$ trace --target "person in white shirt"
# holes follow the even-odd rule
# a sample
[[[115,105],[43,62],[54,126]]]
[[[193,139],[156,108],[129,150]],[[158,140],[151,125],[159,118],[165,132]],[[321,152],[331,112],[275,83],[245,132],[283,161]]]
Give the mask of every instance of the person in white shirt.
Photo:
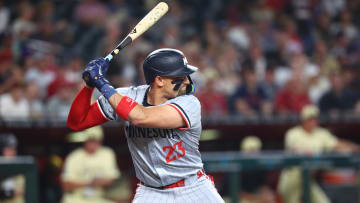
[[[6,121],[16,121],[25,120],[29,119],[30,112],[30,108],[28,102],[25,97],[24,94],[24,88],[22,84],[17,84],[12,87],[12,88],[9,93],[7,93],[0,95],[0,118]]]

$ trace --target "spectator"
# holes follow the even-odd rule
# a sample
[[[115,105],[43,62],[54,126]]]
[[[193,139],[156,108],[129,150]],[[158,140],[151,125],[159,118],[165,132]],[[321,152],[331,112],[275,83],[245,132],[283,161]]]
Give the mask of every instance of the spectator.
[[[109,148],[102,146],[103,134],[102,128],[98,126],[99,127],[94,127],[81,132],[74,133],[73,136],[85,139],[83,147],[77,149],[70,153],[66,159],[63,172],[61,177],[64,194],[62,201],[64,203],[72,203],[93,202],[110,203],[113,202],[104,198],[104,189],[112,184],[116,178],[118,178],[120,173],[116,165],[115,153]]]
[[[349,40],[351,41],[355,39],[358,35],[358,30],[354,24],[353,25],[352,15],[348,10],[344,9],[341,13],[340,18],[340,23],[336,25],[334,25],[335,33],[338,33],[343,32],[345,37]]]
[[[275,193],[268,184],[267,179],[267,171],[261,170],[253,170],[251,171],[243,171],[241,175],[241,184],[242,188],[241,199],[240,203],[276,203],[275,197]],[[252,136],[248,136],[243,139],[241,143],[241,151],[245,154],[250,156],[255,154],[260,153],[262,145],[261,141],[258,137]]]
[[[331,56],[328,52],[328,50],[327,46],[324,41],[318,40],[315,47],[315,52],[313,56],[313,60],[315,63],[320,69],[320,74],[317,75],[311,78],[310,79],[308,85],[309,83],[309,96],[311,99],[312,103],[317,104],[322,96],[330,89],[330,83],[328,79],[328,76],[333,73],[336,72],[340,71],[340,66],[335,58]]]
[[[278,48],[278,42],[276,39],[277,30],[272,27],[272,21],[271,21],[268,19],[263,19],[258,23],[257,27],[258,25],[257,29],[259,30],[259,45],[265,54],[266,55],[276,53]]]
[[[333,45],[331,49],[330,50],[330,54],[337,58],[338,62],[341,65],[339,66],[346,65],[349,63],[349,62],[347,57],[348,49],[350,42],[345,36],[343,32],[341,32],[337,34],[335,40],[333,41]]]
[[[285,147],[286,151],[298,154],[313,156],[332,150],[352,152],[360,150],[360,146],[347,141],[336,138],[332,133],[325,129],[318,126],[319,109],[315,106],[309,105],[303,108],[301,112],[301,125],[292,128],[287,131],[285,138]],[[281,174],[278,187],[278,191],[282,197],[284,203],[300,203],[302,194],[301,173],[301,169],[298,167],[293,167],[288,169],[284,169]],[[311,197],[311,201],[315,203],[329,203],[330,201],[315,181],[313,179],[310,184]]]
[[[5,6],[3,0],[1,0],[0,3],[0,40],[2,39],[3,35],[6,30],[8,26],[8,24],[10,20],[10,9],[9,9],[6,7]]]
[[[283,31],[279,37],[281,49],[284,56],[286,58],[292,55],[295,55],[303,53],[303,46],[302,41],[299,35],[298,34],[297,26],[295,22],[290,18],[285,18],[283,22],[284,27]]]
[[[163,46],[166,47],[176,47],[181,43],[180,38],[179,26],[175,24],[170,24],[172,25],[168,25],[168,27],[164,29]]]
[[[328,113],[337,113],[341,111],[352,111],[354,108],[357,101],[357,97],[356,96],[350,89],[346,88],[343,74],[334,74],[330,76],[331,85],[331,89],[321,97],[319,104],[321,112]]]
[[[256,74],[253,69],[245,69],[244,72],[244,82],[238,89],[235,93],[233,97],[234,97],[234,103],[236,111],[240,114],[246,116],[254,116],[256,112],[263,113],[267,112],[267,106],[272,105],[267,100],[264,89],[258,84]]]
[[[322,6],[326,11],[326,12],[330,14],[331,17],[334,17],[340,13],[346,6],[346,0],[328,1],[330,0],[322,0],[321,2]]]
[[[16,176],[6,177],[1,179],[0,182],[0,202],[5,203],[25,203],[24,196],[25,183],[25,179],[24,175],[14,175]],[[12,134],[0,134],[0,146],[1,156],[6,159],[12,159],[17,156],[17,141],[16,137]]]
[[[50,82],[47,87],[47,97],[50,98],[54,95],[58,93],[61,89],[65,88],[65,86],[69,87],[70,85],[74,85],[77,83],[70,83],[70,78],[66,77],[70,75],[66,74],[69,73],[69,69],[65,66],[66,67],[59,68],[56,73],[55,79]]]
[[[206,117],[208,116],[217,117],[226,115],[228,112],[228,107],[226,97],[226,95],[222,93],[217,91],[215,87],[215,81],[209,79],[203,91],[199,93],[198,97],[202,105],[202,115]]]
[[[240,25],[238,26],[234,26],[230,28],[227,34],[227,40],[234,44],[239,49],[244,50],[248,50],[250,46],[250,37],[245,25]]]
[[[343,79],[344,82],[347,89],[353,92],[359,96],[360,96],[360,73],[359,64],[355,64],[348,67],[344,67],[342,71]]]
[[[19,14],[20,14],[16,20],[13,23],[12,31],[16,39],[23,39],[27,36],[29,36],[36,31],[37,28],[35,23],[33,21],[34,13],[34,9],[32,5],[28,2],[24,1],[19,4],[18,3]]]
[[[306,55],[302,54],[295,54],[289,58],[290,68],[282,66],[275,69],[275,80],[277,84],[279,87],[283,87],[288,81],[295,78],[296,79],[300,79],[305,83],[309,82],[311,79],[319,75],[319,68],[314,64],[309,61]]]
[[[71,105],[74,95],[74,85],[64,82],[58,90],[56,94],[49,99],[47,104],[46,107],[48,119],[55,121],[65,121],[67,118]]]
[[[26,90],[25,94],[29,105],[29,113],[30,119],[40,119],[44,117],[44,106],[43,102],[39,99],[39,88],[35,82],[32,82],[26,85]]]
[[[11,61],[11,60],[13,57],[13,45],[14,41],[12,35],[8,34],[4,34],[4,35],[2,38],[0,34],[0,61]]]
[[[331,33],[330,29],[329,29],[331,25],[331,19],[330,15],[326,12],[322,12],[321,14],[320,12],[316,19],[316,29],[314,30],[315,36],[317,39],[321,39],[322,40],[328,45],[330,45],[330,43],[332,40],[334,36],[334,33]]]
[[[266,70],[264,80],[260,83],[262,87],[264,90],[266,96],[265,97],[269,99],[271,101],[273,101],[275,97],[277,92],[279,89],[278,85],[277,85],[275,80],[274,69],[275,69],[273,65],[269,65]]]
[[[328,76],[333,73],[339,72],[340,70],[340,66],[336,59],[331,55],[329,54],[327,44],[324,42],[326,41],[318,40],[315,45],[315,50],[312,60],[313,58],[314,63],[319,66],[321,74],[324,76]]]
[[[0,94],[5,93],[10,89],[17,83],[21,83],[23,79],[22,71],[13,64],[12,65],[11,60],[6,57],[4,58],[0,58]]]
[[[225,58],[225,55],[221,54],[221,55],[216,57],[215,59],[214,66],[219,74],[216,81],[216,86],[217,88],[222,90],[225,94],[230,95],[234,94],[238,85],[240,84],[240,77],[236,74],[238,74],[238,67],[232,68],[229,63],[228,60],[230,60]],[[238,64],[239,66],[238,61],[233,61],[234,66]],[[237,60],[236,54],[235,56],[231,57],[236,59],[231,59],[233,60]],[[234,52],[234,50],[232,51],[227,51],[230,52]]]
[[[248,154],[257,154],[261,152],[262,146],[262,142],[258,137],[254,136],[248,136],[244,138],[243,139],[240,145],[240,150],[245,153]]]
[[[264,56],[261,49],[259,47],[253,46],[250,50],[250,56],[251,60],[253,63],[256,74],[257,79],[259,82],[264,80],[267,64],[266,58]]]
[[[79,3],[76,8],[75,13],[75,17],[77,21],[83,24],[87,25],[98,24],[98,25],[104,22],[105,22],[105,18],[107,17],[108,12],[104,4],[97,0],[84,0]]]
[[[55,12],[55,3],[53,1],[49,1],[43,0],[42,1],[41,0],[37,6],[37,16],[36,16],[38,21],[45,21],[49,22],[49,21],[53,20]]]
[[[82,71],[84,67],[84,63],[80,56],[74,56],[67,65],[64,77],[69,83],[74,84],[81,82],[82,82]]]
[[[284,114],[290,114],[299,113],[304,106],[308,104],[310,104],[310,99],[308,95],[304,84],[301,80],[297,79],[292,79],[294,80],[289,81],[282,90],[280,90],[276,96],[275,101],[275,109],[277,113]]]
[[[0,95],[0,117],[5,120],[8,121],[28,120],[30,115],[30,109],[29,104],[25,97],[24,86],[21,84],[15,84],[11,89],[9,93],[4,94]]]
[[[40,97],[42,98],[46,98],[47,96],[47,89],[49,84],[56,78],[56,74],[55,71],[57,67],[55,65],[55,59],[53,55],[48,55],[46,56],[39,54],[35,60],[36,60],[36,65],[29,68],[25,74],[25,81],[28,82],[34,81],[39,87],[40,89]]]

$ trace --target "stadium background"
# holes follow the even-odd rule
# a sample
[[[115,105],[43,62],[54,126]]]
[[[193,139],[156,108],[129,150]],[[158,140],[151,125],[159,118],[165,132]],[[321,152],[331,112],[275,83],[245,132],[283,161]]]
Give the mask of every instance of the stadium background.
[[[200,145],[200,151],[239,151],[240,142],[245,136],[254,135],[262,139],[264,150],[283,150],[284,132],[299,122],[298,115],[302,107],[308,104],[314,104],[320,107],[322,124],[330,129],[336,136],[359,142],[360,96],[360,40],[359,36],[360,14],[360,0],[257,0],[249,1],[185,0],[179,1],[171,0],[169,4],[171,11],[133,44],[121,52],[111,64],[107,77],[115,87],[144,84],[141,63],[151,50],[162,47],[170,47],[182,50],[188,58],[189,63],[199,67],[200,71],[193,76],[197,86],[197,95],[201,101],[204,126],[204,139]],[[61,162],[72,149],[79,144],[69,142],[68,137],[70,130],[64,125],[73,98],[82,85],[81,72],[90,60],[106,55],[157,2],[150,0],[88,0],[48,1],[35,0],[23,1],[1,0],[0,8],[0,132],[13,132],[19,140],[19,154],[35,156],[38,164],[40,181],[40,196],[43,202],[51,202],[47,194],[55,191],[56,195],[62,195],[59,188],[46,187],[49,179],[56,183],[61,169]],[[112,147],[118,155],[118,165],[123,173],[133,177],[132,165],[121,126],[117,123],[105,124],[105,145]],[[220,177],[219,182],[227,182]],[[132,186],[137,181],[132,179]],[[13,103],[7,98],[13,98]]]

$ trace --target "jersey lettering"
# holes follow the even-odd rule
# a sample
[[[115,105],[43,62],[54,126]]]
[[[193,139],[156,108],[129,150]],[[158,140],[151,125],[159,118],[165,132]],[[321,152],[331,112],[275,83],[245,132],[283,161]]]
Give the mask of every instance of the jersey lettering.
[[[144,128],[138,127],[131,125],[125,127],[129,138],[169,138],[179,140],[180,138],[180,136],[172,129],[164,129],[148,128]]]

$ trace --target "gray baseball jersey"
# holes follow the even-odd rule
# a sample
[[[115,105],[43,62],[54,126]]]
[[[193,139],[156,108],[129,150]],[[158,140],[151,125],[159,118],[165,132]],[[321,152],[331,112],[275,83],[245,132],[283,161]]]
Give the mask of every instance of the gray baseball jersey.
[[[202,128],[201,123],[201,107],[200,103],[196,97],[192,95],[184,95],[169,100],[161,105],[170,105],[178,111],[185,121],[187,125],[179,129],[167,129],[145,128],[137,127],[126,121],[125,132],[127,139],[129,149],[131,154],[137,177],[140,181],[147,185],[155,187],[165,186],[186,178],[197,173],[203,166],[199,149],[199,141]],[[118,88],[117,92],[133,99],[144,106],[148,106],[146,96],[149,89],[148,84],[143,86],[123,88]],[[110,120],[117,120],[118,116],[105,98],[102,95],[97,101],[103,114]]]

